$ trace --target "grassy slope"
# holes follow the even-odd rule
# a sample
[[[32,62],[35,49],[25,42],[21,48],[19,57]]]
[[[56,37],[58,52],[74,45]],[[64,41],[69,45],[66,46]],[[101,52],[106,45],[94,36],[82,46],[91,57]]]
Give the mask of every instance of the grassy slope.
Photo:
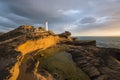
[[[71,55],[69,53],[65,52],[65,49],[69,49],[64,45],[62,46],[51,48],[50,48],[41,52],[40,53],[40,54],[44,54],[44,56],[41,60],[40,57],[37,57],[37,59],[39,59],[41,63],[40,66],[40,71],[41,69],[45,70],[44,69],[46,70],[53,75],[57,75],[55,76],[59,78],[59,80],[89,80],[88,76],[78,68],[76,66],[72,59]]]
[[[88,76],[80,69],[77,66],[76,68],[76,64],[73,61],[71,55],[69,53],[65,52],[66,49],[70,49],[65,45],[59,45],[61,46],[57,46],[49,48],[45,50],[39,51],[41,50],[39,50],[32,52],[32,55],[26,55],[23,60],[23,62],[24,62],[30,59],[31,58],[36,60],[40,62],[39,69],[38,69],[40,74],[41,74],[45,75],[43,71],[47,71],[55,77],[58,79],[56,80],[90,80]],[[34,56],[33,56],[36,52],[38,54]]]

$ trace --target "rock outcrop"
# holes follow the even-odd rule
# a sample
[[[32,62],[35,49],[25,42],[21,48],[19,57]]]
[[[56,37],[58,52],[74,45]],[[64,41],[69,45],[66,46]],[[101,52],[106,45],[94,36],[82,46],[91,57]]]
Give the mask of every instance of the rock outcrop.
[[[0,80],[119,80],[120,78],[120,51],[119,49],[107,48],[102,48],[96,47],[96,42],[95,40],[91,41],[83,41],[79,40],[76,38],[71,38],[71,33],[67,31],[64,31],[66,32],[60,34],[56,34],[51,31],[45,31],[45,29],[41,27],[39,28],[35,28],[32,26],[21,26],[16,29],[7,33],[0,35]],[[64,64],[70,64],[69,68],[71,66],[74,72],[70,72],[71,68],[67,69],[63,69],[63,64],[63,63],[59,63],[59,65],[55,65],[53,63],[49,65],[50,62],[47,63],[47,61],[52,60],[54,59],[47,57],[53,55],[53,51],[54,53],[55,60],[52,62],[59,60],[64,62]],[[40,65],[43,64],[42,60],[46,58],[49,58],[44,65]],[[57,53],[62,55],[59,55],[56,57]],[[55,66],[60,67],[61,68],[56,68]],[[64,58],[63,56],[61,57],[64,53]],[[55,68],[53,69],[53,64]],[[42,70],[39,68],[43,68]],[[66,70],[66,73],[65,71],[61,70]],[[73,77],[73,73],[75,74]]]
[[[66,39],[67,41],[67,38],[63,37],[58,36],[60,35],[56,35],[53,33],[50,32],[52,31],[46,31],[42,28],[41,27],[39,28],[35,28],[32,26],[20,26],[20,27],[14,30],[4,34],[0,35],[0,65],[1,63],[0,68],[0,80],[5,80],[3,79],[10,80],[17,80],[18,77],[20,72],[19,69],[20,66],[22,61],[23,60],[25,55],[30,53],[31,52],[32,52],[39,49],[39,50],[43,50],[47,48],[55,45],[61,41],[60,39],[64,38],[64,40]],[[44,76],[41,75],[41,80],[43,77],[43,80],[46,80],[47,78],[45,79]],[[33,79],[31,80],[40,80],[35,78]],[[31,75],[35,74],[36,70],[33,74],[32,72]],[[33,65],[35,65],[34,63]],[[39,76],[40,78],[40,75]],[[52,76],[51,77],[52,79]]]
[[[85,46],[78,45],[81,41],[79,43],[78,41],[77,47],[75,43],[75,45],[69,45],[70,50],[67,51],[71,54],[73,59],[76,63],[78,67],[82,69],[90,78],[92,80],[119,80],[120,78],[120,60],[119,62],[120,58],[120,49],[104,48],[99,48],[90,44],[89,43],[86,47],[86,43]]]

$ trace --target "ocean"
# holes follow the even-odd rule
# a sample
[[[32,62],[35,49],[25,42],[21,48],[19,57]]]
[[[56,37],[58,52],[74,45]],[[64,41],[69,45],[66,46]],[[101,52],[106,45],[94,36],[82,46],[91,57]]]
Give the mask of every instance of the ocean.
[[[120,37],[80,37],[79,35],[78,39],[81,40],[96,40],[97,42],[97,46],[100,47],[113,48],[119,48],[120,50]]]

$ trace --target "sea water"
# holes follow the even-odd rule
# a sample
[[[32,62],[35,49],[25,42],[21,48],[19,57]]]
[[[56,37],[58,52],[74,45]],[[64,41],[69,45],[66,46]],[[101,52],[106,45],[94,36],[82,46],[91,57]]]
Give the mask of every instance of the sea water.
[[[102,47],[111,48],[119,48],[120,50],[120,37],[90,37],[84,36],[86,37],[80,37],[79,35],[78,39],[81,40],[96,40],[97,44],[98,47]]]

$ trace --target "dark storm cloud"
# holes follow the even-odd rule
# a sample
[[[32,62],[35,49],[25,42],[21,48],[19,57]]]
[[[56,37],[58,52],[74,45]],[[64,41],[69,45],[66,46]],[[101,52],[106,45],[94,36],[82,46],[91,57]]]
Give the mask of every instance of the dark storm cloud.
[[[60,32],[65,30],[69,30],[75,33],[86,31],[99,28],[97,29],[108,27],[109,29],[109,24],[107,23],[113,23],[113,24],[120,20],[118,17],[119,17],[120,9],[119,11],[120,5],[119,7],[120,1],[118,0],[0,0],[0,29],[2,32],[4,28],[4,31],[8,29],[9,30],[13,27],[25,24],[32,25],[39,24],[44,25],[44,23],[47,19],[49,22],[50,29],[57,31],[55,32]],[[116,17],[117,15],[117,19]]]
[[[93,23],[97,22],[95,21],[97,20],[93,17],[86,17],[80,20],[81,25],[82,24]]]
[[[7,10],[8,11],[8,15],[7,12],[5,14],[3,12],[3,15],[1,16],[9,18],[10,20],[15,22],[17,24],[22,24],[20,23],[25,24],[23,23],[28,24],[35,24],[40,23],[40,24],[46,21],[47,19],[51,24],[56,23],[54,24],[61,23],[65,23],[74,21],[76,19],[72,16],[67,16],[67,15],[68,14],[72,14],[70,13],[71,11],[73,16],[74,14],[75,16],[74,10],[72,10],[72,6],[74,9],[76,6],[72,4],[73,2],[73,0],[69,1],[72,2],[70,3],[71,7],[71,10],[69,10],[69,5],[67,9],[66,5],[67,1],[58,1],[54,0],[50,1],[38,0],[32,1],[34,0],[18,0],[20,1],[12,0],[1,0],[1,4],[4,5],[1,7],[5,8],[6,6],[6,12]],[[61,15],[59,11],[60,10],[66,10],[62,12],[61,11]],[[7,20],[6,23],[8,22],[9,25],[9,23]],[[66,15],[63,15],[65,13]],[[16,17],[20,16],[19,17],[19,18]]]

